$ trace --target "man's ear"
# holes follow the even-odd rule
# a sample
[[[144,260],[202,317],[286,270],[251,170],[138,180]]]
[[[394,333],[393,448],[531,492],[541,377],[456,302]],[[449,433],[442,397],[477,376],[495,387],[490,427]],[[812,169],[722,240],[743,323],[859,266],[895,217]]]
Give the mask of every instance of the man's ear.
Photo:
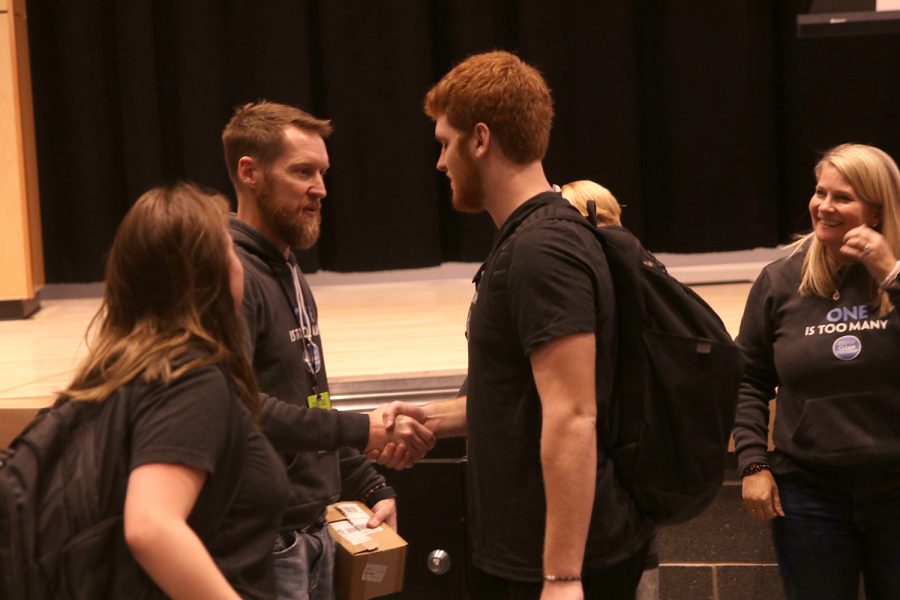
[[[242,156],[239,160],[237,166],[237,179],[244,185],[252,189],[258,185],[261,175],[261,171],[257,162],[254,158],[247,156]]]
[[[491,145],[491,132],[488,126],[484,122],[479,122],[475,124],[471,138],[473,145],[473,154],[477,159],[485,156],[490,149]]]

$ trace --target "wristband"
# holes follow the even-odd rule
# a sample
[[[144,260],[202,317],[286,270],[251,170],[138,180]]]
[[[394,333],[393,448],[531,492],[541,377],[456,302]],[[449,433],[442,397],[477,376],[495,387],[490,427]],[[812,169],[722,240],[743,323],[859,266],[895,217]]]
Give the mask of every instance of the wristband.
[[[371,487],[362,495],[361,499],[370,509],[381,500],[392,498],[395,498],[397,495],[393,488],[382,482]]]
[[[894,283],[900,273],[900,260],[898,260],[892,269],[889,273],[881,283],[879,287],[882,291]]]
[[[771,468],[769,464],[765,463],[753,463],[745,468],[742,473],[742,477],[744,477],[755,474],[764,470],[770,470]]]
[[[544,575],[543,578],[544,582],[555,583],[570,582],[581,581],[582,577],[579,575],[572,576],[556,575]]]

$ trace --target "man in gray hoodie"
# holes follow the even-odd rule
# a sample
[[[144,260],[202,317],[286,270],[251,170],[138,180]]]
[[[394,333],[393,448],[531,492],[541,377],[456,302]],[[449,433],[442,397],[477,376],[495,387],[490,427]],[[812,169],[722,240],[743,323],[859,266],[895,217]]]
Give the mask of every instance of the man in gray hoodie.
[[[275,541],[275,574],[279,600],[330,599],[334,546],[323,525],[326,506],[342,497],[363,500],[374,510],[369,527],[384,523],[396,529],[396,495],[361,452],[381,447],[389,441],[383,427],[380,410],[370,415],[336,411],[331,407],[315,300],[297,264],[293,249],[308,249],[319,239],[321,201],[327,195],[323,177],[330,164],[324,140],[332,131],[330,121],[318,119],[294,107],[263,101],[238,107],[222,134],[226,163],[237,197],[237,216],[230,221],[230,230],[245,270],[245,292],[241,310],[249,332],[250,355],[263,397],[262,428],[284,459],[292,490],[281,533]],[[434,444],[433,434],[411,418],[406,428],[412,453],[421,456]]]

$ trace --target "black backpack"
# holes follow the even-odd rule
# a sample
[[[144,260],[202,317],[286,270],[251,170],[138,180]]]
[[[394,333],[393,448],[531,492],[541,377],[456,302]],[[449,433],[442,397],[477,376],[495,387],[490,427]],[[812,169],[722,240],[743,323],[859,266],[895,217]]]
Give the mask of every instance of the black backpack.
[[[644,514],[659,524],[681,523],[699,514],[711,503],[721,486],[743,368],[741,353],[716,313],[692,290],[668,274],[664,266],[625,228],[613,226],[596,227],[594,218],[585,218],[567,204],[553,203],[534,210],[500,248],[500,254],[511,252],[514,240],[523,230],[549,218],[577,222],[592,231],[603,247],[614,288],[618,328],[615,378],[608,417],[600,436],[615,463],[618,476]]]
[[[42,410],[12,443],[9,449],[0,449],[0,598],[8,600],[81,599],[129,598],[134,599],[165,597],[134,560],[125,542],[122,515],[128,466],[130,426],[122,402],[75,402],[62,398],[51,408]]]

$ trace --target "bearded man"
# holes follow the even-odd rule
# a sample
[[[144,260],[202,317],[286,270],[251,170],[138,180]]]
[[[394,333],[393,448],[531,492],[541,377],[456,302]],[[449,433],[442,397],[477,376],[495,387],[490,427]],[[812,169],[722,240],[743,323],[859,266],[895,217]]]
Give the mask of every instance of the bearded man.
[[[374,510],[368,526],[375,527],[383,522],[396,529],[396,494],[359,451],[382,447],[388,441],[379,411],[370,416],[331,409],[315,300],[297,264],[293,249],[309,249],[319,238],[322,200],[326,197],[324,176],[330,165],[325,140],[332,132],[330,121],[318,119],[294,107],[263,101],[238,107],[222,134],[226,165],[237,196],[237,215],[230,220],[230,231],[245,271],[244,296],[241,311],[248,330],[249,352],[263,397],[261,418],[263,430],[284,459],[291,486],[290,499],[279,536],[275,539],[274,568],[278,600],[327,600],[331,598],[334,546],[323,524],[326,506],[342,497],[362,499]],[[432,434],[411,419],[410,430],[416,433],[407,440],[420,458],[435,443]]]

